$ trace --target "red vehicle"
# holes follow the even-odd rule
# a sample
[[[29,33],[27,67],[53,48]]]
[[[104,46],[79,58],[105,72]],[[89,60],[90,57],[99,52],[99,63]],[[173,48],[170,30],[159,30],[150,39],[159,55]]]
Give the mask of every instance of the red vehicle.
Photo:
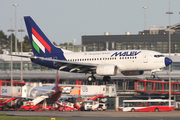
[[[65,111],[64,106],[62,106],[60,105],[58,109],[60,111]]]
[[[57,104],[51,104],[49,107],[50,112],[51,111],[55,111],[59,109]]]
[[[16,97],[12,97],[14,98],[9,99],[4,102],[3,101],[2,99],[0,102],[0,110],[4,110],[5,108],[5,104],[9,103],[7,102],[11,102],[11,101],[16,99]]]
[[[39,110],[40,107],[33,104],[33,102],[28,102],[27,101],[26,106],[21,106],[20,110],[25,111],[32,111]]]
[[[59,111],[75,111],[75,108],[68,106],[60,106],[59,109]]]
[[[123,104],[121,108],[120,106],[120,110],[123,111],[128,111],[126,112],[130,111],[132,112],[139,111],[137,112],[143,111],[141,112],[150,111],[156,111],[154,112],[163,111],[170,111],[174,110],[174,100],[157,99],[150,99],[148,100],[123,100]]]
[[[75,111],[75,108],[71,106],[68,106],[65,104],[56,103],[59,105],[59,109],[57,110],[62,111]]]

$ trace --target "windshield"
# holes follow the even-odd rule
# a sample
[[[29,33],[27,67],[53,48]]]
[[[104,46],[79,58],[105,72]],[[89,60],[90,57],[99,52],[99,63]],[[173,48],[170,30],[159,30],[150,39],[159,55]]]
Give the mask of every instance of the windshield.
[[[164,57],[164,55],[155,55],[153,56],[158,58],[159,57]]]

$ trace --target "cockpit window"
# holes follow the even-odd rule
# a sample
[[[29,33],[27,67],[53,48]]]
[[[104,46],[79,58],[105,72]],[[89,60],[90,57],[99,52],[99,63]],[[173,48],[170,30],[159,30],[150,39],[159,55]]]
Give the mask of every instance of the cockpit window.
[[[159,57],[164,57],[164,55],[155,55],[153,56],[158,58]]]

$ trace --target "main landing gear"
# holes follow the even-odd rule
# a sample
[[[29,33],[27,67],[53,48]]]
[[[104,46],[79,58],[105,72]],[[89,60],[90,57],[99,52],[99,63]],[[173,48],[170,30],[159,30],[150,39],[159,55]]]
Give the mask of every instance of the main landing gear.
[[[94,74],[93,74],[87,78],[88,82],[95,82],[96,81],[96,77],[95,79]],[[103,79],[103,81],[110,81],[111,79],[111,77],[109,76],[104,76]]]
[[[111,77],[109,76],[104,76],[103,79],[103,81],[110,81],[111,79]]]

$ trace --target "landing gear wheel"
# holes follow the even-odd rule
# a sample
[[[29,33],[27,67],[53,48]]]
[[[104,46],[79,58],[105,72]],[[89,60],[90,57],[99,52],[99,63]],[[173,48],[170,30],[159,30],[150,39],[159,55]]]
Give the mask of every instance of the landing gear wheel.
[[[151,78],[155,78],[155,75],[151,75]]]
[[[151,78],[155,78],[158,77],[156,73],[157,72],[152,72],[151,74]]]
[[[93,76],[90,76],[87,78],[88,82],[93,82],[97,79]]]
[[[111,77],[109,76],[104,76],[103,79],[103,81],[110,81],[111,79]]]

